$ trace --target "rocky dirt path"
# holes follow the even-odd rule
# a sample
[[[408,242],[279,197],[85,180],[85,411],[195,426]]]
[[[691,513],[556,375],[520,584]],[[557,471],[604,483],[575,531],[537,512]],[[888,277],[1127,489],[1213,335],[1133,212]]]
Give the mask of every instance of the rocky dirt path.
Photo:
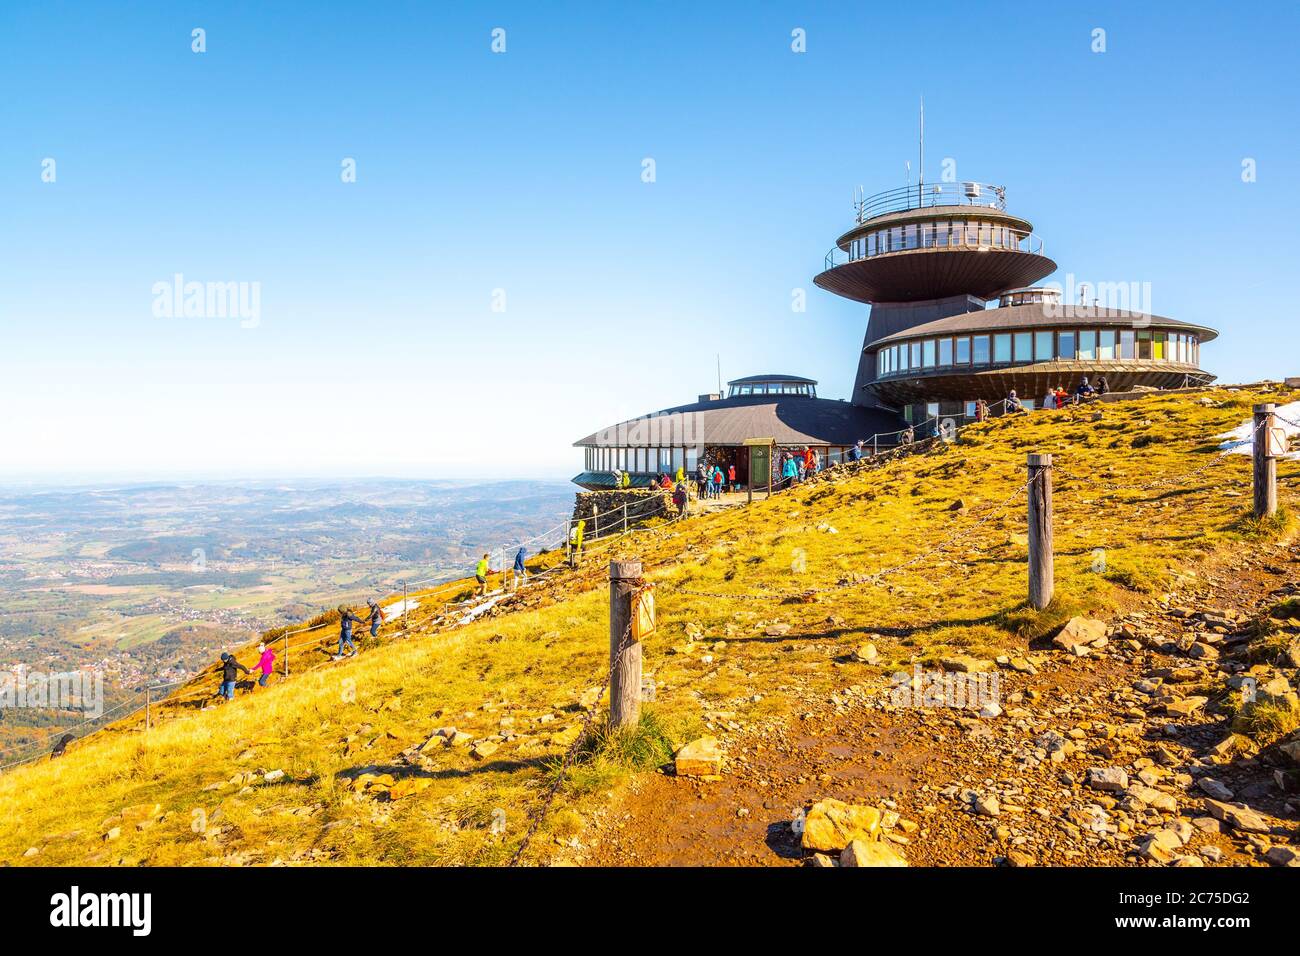
[[[911,865],[1300,864],[1300,737],[1259,750],[1248,738],[1233,733],[1219,702],[1252,687],[1260,699],[1294,700],[1300,645],[1298,622],[1275,622],[1268,655],[1261,661],[1255,624],[1266,609],[1300,591],[1300,549],[1278,546],[1241,554],[1226,566],[1185,578],[1182,588],[1098,629],[1080,625],[1050,644],[1025,649],[1023,657],[995,661],[949,660],[948,670],[996,668],[999,705],[983,710],[901,705],[886,677],[855,683],[848,668],[844,686],[829,696],[794,688],[799,717],[718,732],[727,760],[720,779],[677,777],[670,768],[638,778],[614,805],[596,816],[568,862],[591,865],[826,865],[834,858],[804,849],[791,821],[816,802],[829,797],[882,810],[885,836]],[[828,662],[846,649],[827,641]]]

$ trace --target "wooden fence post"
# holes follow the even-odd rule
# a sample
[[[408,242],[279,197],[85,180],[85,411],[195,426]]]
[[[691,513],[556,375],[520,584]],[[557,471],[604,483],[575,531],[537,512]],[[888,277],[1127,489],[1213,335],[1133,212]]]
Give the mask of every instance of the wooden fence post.
[[[630,633],[633,595],[642,576],[642,563],[638,561],[611,561],[609,566],[610,580],[610,658],[611,674],[609,684],[610,713],[609,724],[613,731],[639,722],[642,673],[642,643],[631,638]]]
[[[1276,460],[1272,455],[1272,430],[1274,426],[1274,402],[1254,405],[1253,426],[1253,481],[1254,515],[1258,518],[1272,517],[1277,511]]]
[[[1029,600],[1033,608],[1041,610],[1051,601],[1054,592],[1053,537],[1052,460],[1051,454],[1032,454],[1028,454],[1028,532]]]
[[[283,652],[284,662],[284,677],[288,678],[290,673],[289,666],[289,636],[287,632],[284,636],[284,648]]]

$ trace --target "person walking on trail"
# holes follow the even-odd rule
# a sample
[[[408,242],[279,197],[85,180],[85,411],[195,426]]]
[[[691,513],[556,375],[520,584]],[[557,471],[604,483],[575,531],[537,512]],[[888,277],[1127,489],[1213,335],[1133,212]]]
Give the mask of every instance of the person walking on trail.
[[[795,457],[791,455],[786,457],[782,470],[782,477],[788,486],[791,486],[798,481],[798,466]]]
[[[475,573],[475,577],[478,584],[478,596],[486,596],[487,593],[489,569],[489,555],[485,553],[476,565]]]
[[[621,487],[625,489],[630,487],[631,483],[631,479],[630,472],[622,472]]]
[[[340,617],[340,630],[338,650],[333,659],[340,660],[344,658],[344,647],[348,648],[350,652],[347,656],[356,656],[357,650],[352,638],[352,627],[354,623],[359,625],[364,623],[361,619],[352,614],[351,610],[344,605],[340,605],[338,609]]]
[[[253,688],[259,687],[266,687],[273,672],[276,657],[273,651],[264,643],[259,643],[258,649],[260,656],[254,669],[260,670],[261,674]]]
[[[249,670],[237,661],[233,655],[223,652],[221,656],[222,666],[222,679],[218,695],[229,701],[234,699],[236,683],[238,678],[238,672],[242,670],[246,674],[252,674]]]
[[[673,502],[677,509],[677,518],[684,518],[687,514],[689,498],[685,482],[678,482],[672,497]]]
[[[366,620],[370,625],[370,635],[373,639],[377,637],[381,625],[386,619],[386,613],[375,600],[371,599],[367,601],[370,612]]]
[[[720,499],[724,490],[723,486],[725,478],[722,470],[720,466],[715,466],[713,475],[714,489],[714,497]]]
[[[733,493],[738,490],[736,478],[736,469],[734,463],[730,463],[728,467],[727,476],[729,488]]]
[[[526,551],[525,547],[521,546],[516,553],[513,564],[513,573],[514,585],[517,589],[521,584],[526,584],[528,576],[525,563]]]

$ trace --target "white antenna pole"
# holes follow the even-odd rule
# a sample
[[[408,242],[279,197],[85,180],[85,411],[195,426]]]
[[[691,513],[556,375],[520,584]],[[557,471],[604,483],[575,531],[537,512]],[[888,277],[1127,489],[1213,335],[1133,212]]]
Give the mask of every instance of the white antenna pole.
[[[720,353],[717,353],[717,369],[718,391],[721,396],[722,391],[722,383],[720,367]]]
[[[920,99],[920,127],[919,150],[919,168],[918,191],[918,206],[923,202],[922,198],[924,179],[924,131],[925,127],[924,106],[923,94]]]

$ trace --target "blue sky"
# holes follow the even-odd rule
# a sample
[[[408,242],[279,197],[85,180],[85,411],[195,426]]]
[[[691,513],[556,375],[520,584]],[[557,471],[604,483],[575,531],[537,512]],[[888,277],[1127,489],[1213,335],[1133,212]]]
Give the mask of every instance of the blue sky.
[[[812,286],[826,250],[851,221],[852,190],[899,187],[916,161],[916,101],[926,97],[928,179],[951,157],[959,178],[1006,184],[1009,207],[1033,221],[1064,279],[1151,282],[1153,312],[1220,328],[1202,362],[1228,382],[1300,373],[1293,296],[1300,146],[1293,39],[1300,27],[1297,6],[1026,4],[558,4],[6,3],[0,9],[0,344],[6,456],[0,475],[236,476],[241,475],[568,476],[580,469],[572,440],[624,417],[688,400],[714,386],[719,352],[724,378],[771,370],[812,376],[829,397],[847,397],[867,310]],[[231,318],[154,315],[154,286],[180,273],[187,281],[260,283],[257,323]],[[807,290],[807,312],[791,311],[792,289]],[[191,51],[193,28],[206,30],[206,53]],[[806,30],[806,53],[791,51],[793,29]],[[505,29],[506,53],[491,51],[493,29]],[[1242,160],[1255,161],[1258,181],[1242,182]],[[346,158],[356,160],[356,182],[340,180]],[[1091,51],[1096,28],[1105,30],[1106,52]],[[655,160],[655,182],[642,182],[644,159]],[[55,182],[42,182],[44,160],[54,159]]]

